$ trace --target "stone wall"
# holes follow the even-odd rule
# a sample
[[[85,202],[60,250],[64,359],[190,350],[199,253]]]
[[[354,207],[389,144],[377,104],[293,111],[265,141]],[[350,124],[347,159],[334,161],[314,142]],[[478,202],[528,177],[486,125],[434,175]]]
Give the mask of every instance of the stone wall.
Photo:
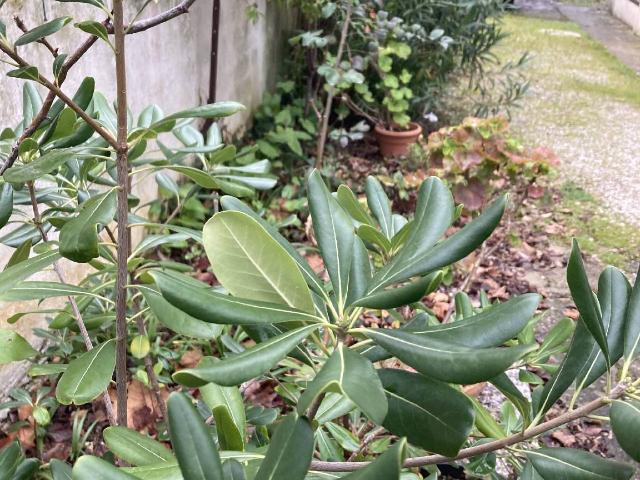
[[[197,0],[188,13],[156,28],[127,37],[126,52],[128,71],[128,103],[135,116],[148,104],[155,103],[168,113],[207,102],[209,91],[213,0]],[[257,5],[262,14],[255,23],[248,19],[245,10],[249,0],[221,0],[217,88],[217,100],[236,100],[246,105],[249,111],[225,120],[226,129],[231,132],[241,130],[253,108],[260,103],[262,95],[275,81],[277,60],[292,22],[292,14],[278,10],[273,1],[257,0]],[[78,3],[63,3],[52,0],[7,0],[0,12],[0,18],[7,26],[10,39],[21,35],[12,19],[16,14],[31,28],[46,19],[69,15],[74,17],[74,22],[93,18],[101,21],[104,14],[98,9]],[[99,41],[71,71],[64,85],[65,92],[72,94],[85,76],[94,76],[96,88],[112,100],[115,93],[114,64],[113,53],[107,45]],[[0,128],[17,125],[22,115],[22,81],[4,76],[9,67],[0,63]],[[51,77],[52,56],[40,43],[21,47],[20,54],[47,75]],[[69,24],[49,39],[62,52],[71,52],[87,35]],[[32,328],[45,325],[42,315],[33,314],[23,318],[12,326],[36,346],[41,341],[31,333]],[[0,396],[21,379],[27,365],[0,367]],[[16,312],[39,309],[35,301],[30,304],[4,304],[0,301],[0,327],[7,328],[6,319]],[[136,193],[144,203],[156,195],[156,184],[150,176],[148,181],[138,186]],[[150,4],[142,17],[151,16],[178,4],[178,0],[160,0]],[[84,266],[64,261],[63,267],[69,283],[82,277]],[[144,0],[130,0],[125,3],[127,20],[132,18]],[[0,244],[0,269],[14,250]],[[57,280],[51,272],[46,272],[32,279]],[[12,226],[3,228],[2,235]]]
[[[626,23],[633,28],[634,32],[640,35],[640,3],[636,0],[611,0],[611,8],[613,15]]]

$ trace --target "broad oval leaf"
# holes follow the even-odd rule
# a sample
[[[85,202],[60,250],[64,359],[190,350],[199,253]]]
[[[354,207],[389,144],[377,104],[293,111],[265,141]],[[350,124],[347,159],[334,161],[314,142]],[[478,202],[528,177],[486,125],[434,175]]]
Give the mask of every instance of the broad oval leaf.
[[[197,319],[207,322],[223,324],[250,325],[266,324],[301,321],[308,322],[318,322],[322,319],[312,314],[288,307],[283,305],[238,298],[214,292],[208,285],[177,273],[169,271],[152,271],[150,272],[163,296],[169,303]]]
[[[74,404],[79,405],[89,403],[106,390],[111,380],[115,366],[115,339],[111,339],[93,348],[71,362],[61,377],[56,388],[56,397],[59,402],[64,405]]]
[[[119,458],[133,465],[138,466],[152,465],[169,462],[175,462],[175,457],[163,444],[149,437],[129,428],[118,426],[110,426],[104,430],[103,435],[104,440],[108,448]]]
[[[300,342],[317,329],[319,325],[310,325],[286,332],[246,350],[239,354],[229,356],[222,360],[213,364],[209,364],[199,367],[177,371],[172,377],[178,383],[191,387],[198,387],[210,383],[215,383],[224,386],[234,386],[256,377],[269,370],[290,353]]]
[[[191,316],[174,306],[164,299],[159,293],[147,288],[140,288],[143,297],[158,321],[173,331],[182,335],[198,338],[207,339],[217,338],[221,333],[223,328],[221,325],[202,321]]]
[[[357,353],[345,347],[341,342],[329,359],[324,365],[321,370],[308,385],[298,402],[298,413],[303,414],[317,396],[324,392],[332,392],[341,393],[357,406],[370,418],[376,423],[381,424],[387,412],[387,400],[379,377],[375,369],[369,360]]]
[[[135,480],[136,478],[106,461],[94,456],[84,455],[75,464],[72,471],[72,480]]]
[[[382,425],[395,435],[407,437],[411,444],[448,457],[455,457],[466,441],[473,428],[475,416],[473,404],[464,394],[446,384],[426,378],[419,374],[397,369],[383,369],[378,371],[390,407]]]
[[[190,480],[222,480],[222,467],[220,457],[212,437],[206,427],[202,418],[188,398],[182,393],[175,392],[170,395],[167,403],[171,438],[173,449],[177,458],[183,477]]]
[[[249,216],[240,212],[226,211],[215,214],[203,227],[204,248],[214,273],[222,285],[234,296],[273,303],[280,303],[308,312],[314,312],[314,305],[310,291],[295,261],[269,234],[261,225]]]
[[[622,463],[605,459],[599,456],[582,451],[568,448],[542,448],[538,450],[527,452],[527,457],[541,477],[546,480],[556,479],[571,480],[628,480],[634,475],[634,468]]]
[[[428,377],[450,383],[465,384],[471,384],[485,381],[507,370],[512,364],[537,347],[536,345],[521,345],[505,348],[489,348],[483,349],[471,348],[399,330],[385,329],[365,329],[363,333],[405,363]]]
[[[602,350],[606,360],[610,364],[609,354],[606,336],[601,313],[599,308],[595,301],[594,294],[590,286],[584,266],[580,250],[577,242],[574,238],[572,248],[567,268],[567,281],[572,297],[580,315],[585,325],[596,341]]]
[[[60,17],[44,23],[28,31],[22,35],[15,41],[15,45],[19,46],[34,42],[53,34],[60,30],[72,20],[72,17],[67,16],[65,17]]]
[[[29,342],[20,335],[14,331],[0,328],[0,365],[16,361],[20,361],[34,356],[38,353],[29,343]]]
[[[298,480],[304,480],[311,462],[314,448],[314,435],[309,420],[305,417],[299,417],[293,413],[284,418],[276,430],[266,455],[254,480],[273,480],[277,479]]]
[[[342,477],[346,480],[400,480],[403,463],[405,459],[407,447],[406,441],[403,437],[391,448],[389,449],[369,465],[362,469]]]
[[[212,411],[215,421],[218,438],[221,448],[225,450],[229,450],[244,451],[244,440],[246,424],[246,419],[242,395],[237,387],[224,387],[213,383],[209,383],[199,388],[203,400]]]
[[[4,227],[8,222],[11,216],[13,209],[13,189],[12,185],[8,183],[4,183],[0,191],[0,228]]]
[[[609,414],[612,428],[616,439],[624,451],[637,462],[640,462],[640,442],[638,438],[638,432],[640,432],[640,402],[629,400],[615,400],[612,404]]]

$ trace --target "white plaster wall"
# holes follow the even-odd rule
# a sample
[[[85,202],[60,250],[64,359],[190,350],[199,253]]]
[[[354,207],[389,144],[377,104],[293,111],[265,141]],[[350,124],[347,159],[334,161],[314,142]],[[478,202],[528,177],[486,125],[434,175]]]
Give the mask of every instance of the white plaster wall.
[[[611,8],[613,15],[620,19],[632,27],[636,34],[640,34],[640,5],[630,0],[611,0]]]
[[[128,79],[128,103],[135,116],[146,106],[152,103],[158,104],[166,114],[207,102],[209,91],[210,52],[213,0],[197,0],[188,13],[156,28],[127,37],[126,52]],[[228,132],[241,131],[253,108],[259,104],[263,93],[276,78],[276,60],[291,23],[291,13],[277,11],[274,1],[260,0],[256,3],[263,14],[255,23],[248,20],[244,9],[254,0],[221,0],[221,9],[217,82],[218,90],[217,100],[234,100],[245,104],[249,111],[225,120]],[[43,22],[45,13],[49,19],[65,15],[73,16],[76,21],[91,19],[102,21],[104,14],[98,9],[78,3],[62,3],[51,0],[43,0],[8,0],[0,11],[0,19],[7,25],[9,38],[17,38],[21,33],[11,19],[18,14],[29,28]],[[94,76],[98,90],[112,100],[115,94],[114,60],[112,50],[99,40],[90,51],[70,72],[62,89],[71,95],[85,76]],[[22,115],[22,81],[4,76],[9,66],[0,62],[0,128],[17,125]],[[51,55],[41,44],[31,44],[20,48],[20,54],[50,78],[52,61]],[[63,52],[70,53],[87,35],[70,24],[48,39]],[[19,381],[27,365],[26,361],[21,367],[11,366],[0,367],[0,396]],[[33,315],[12,326],[35,345],[40,341],[30,333],[33,327],[45,325],[43,316]],[[7,304],[0,303],[0,328],[7,328],[6,319],[15,313],[37,307],[34,301],[30,305],[17,303]],[[155,197],[156,185],[152,176],[147,181],[139,184],[135,191],[143,203]],[[177,4],[179,0],[160,0],[150,4],[142,17],[154,15]],[[82,277],[84,266],[64,261],[64,270],[69,282]],[[131,19],[144,0],[126,0],[126,18]],[[0,269],[14,250],[0,244]],[[57,280],[51,271],[33,279]]]

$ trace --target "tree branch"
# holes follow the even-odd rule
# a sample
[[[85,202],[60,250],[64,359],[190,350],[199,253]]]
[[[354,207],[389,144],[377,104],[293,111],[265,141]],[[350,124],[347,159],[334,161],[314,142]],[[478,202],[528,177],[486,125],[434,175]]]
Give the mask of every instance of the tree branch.
[[[586,416],[611,402],[611,401],[623,396],[627,387],[627,383],[620,383],[612,390],[610,395],[602,397],[592,401],[577,409],[568,412],[555,418],[524,431],[510,436],[461,450],[457,456],[452,458],[441,455],[432,455],[408,458],[404,463],[404,467],[410,468],[443,463],[449,463],[502,449],[509,446],[514,445],[535,437],[558,427]],[[309,469],[315,471],[340,472],[356,471],[367,466],[371,462],[338,462],[313,461]]]
[[[196,0],[183,0],[180,4],[162,13],[147,19],[141,20],[125,27],[125,34],[132,34],[139,33],[166,22],[178,16],[188,13],[190,7],[194,4]],[[114,28],[109,26],[107,29],[109,33],[114,33]]]

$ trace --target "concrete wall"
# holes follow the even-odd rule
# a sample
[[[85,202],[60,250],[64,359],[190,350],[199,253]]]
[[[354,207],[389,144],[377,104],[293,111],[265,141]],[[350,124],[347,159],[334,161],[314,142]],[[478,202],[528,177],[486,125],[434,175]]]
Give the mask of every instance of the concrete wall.
[[[614,16],[631,26],[636,34],[640,34],[640,5],[638,1],[630,0],[611,0],[611,9]]]
[[[129,105],[135,116],[148,104],[156,103],[167,113],[206,103],[209,91],[210,49],[213,0],[197,0],[189,13],[151,30],[128,36],[126,47]],[[250,110],[259,104],[263,93],[275,81],[277,61],[291,24],[291,14],[278,10],[270,0],[257,0],[257,6],[263,14],[256,22],[250,22],[245,13],[249,0],[221,0],[221,9],[217,84],[218,88],[217,100],[234,100],[244,103]],[[0,18],[8,27],[8,37],[15,38],[21,34],[11,19],[18,14],[29,28],[42,22],[45,16],[49,19],[65,15],[74,16],[74,22],[89,19],[103,20],[103,15],[98,9],[78,3],[63,3],[49,0],[34,0],[8,0],[0,11]],[[71,71],[64,85],[65,92],[72,94],[85,75],[96,78],[96,89],[114,100],[115,87],[113,54],[107,45],[99,41]],[[9,67],[0,63],[0,127],[15,126],[22,117],[22,81],[4,76]],[[31,44],[20,48],[21,55],[37,66],[43,74],[50,76],[52,61],[50,53],[40,44]],[[49,39],[62,52],[70,52],[87,36],[70,24]],[[0,367],[0,396],[20,380],[27,363],[20,368],[10,366]],[[31,315],[12,326],[36,346],[40,340],[31,333],[32,327],[45,325],[41,315]],[[36,304],[0,303],[0,327],[6,328],[6,319],[14,313],[38,308]],[[156,191],[155,181],[151,178],[137,187],[136,194],[142,198],[142,203],[154,198]],[[150,4],[143,17],[154,15],[177,4],[179,0],[160,0]],[[250,111],[224,120],[229,132],[240,131],[250,115]],[[64,270],[70,282],[82,277],[84,266],[64,261]],[[132,18],[144,0],[129,0],[125,2],[127,20]],[[0,244],[0,267],[6,263],[13,250]],[[57,280],[51,271],[33,279]],[[7,225],[1,234],[11,227]]]

